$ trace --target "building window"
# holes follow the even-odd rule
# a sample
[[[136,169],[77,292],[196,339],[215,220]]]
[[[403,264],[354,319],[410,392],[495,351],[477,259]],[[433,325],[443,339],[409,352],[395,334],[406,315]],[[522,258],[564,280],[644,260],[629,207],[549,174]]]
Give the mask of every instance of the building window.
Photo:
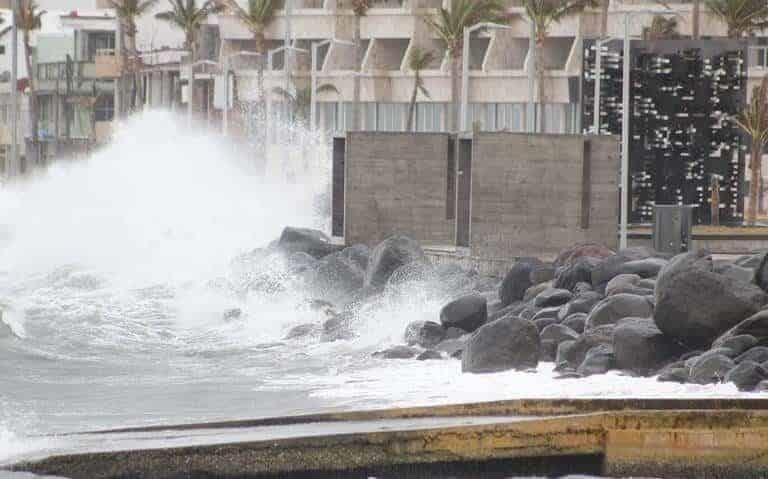
[[[112,121],[114,116],[114,95],[105,94],[99,96],[94,106],[94,115],[95,121],[100,122]]]
[[[6,51],[6,49],[5,45],[0,45],[0,55],[4,55]]]
[[[98,32],[89,32],[87,38],[87,46],[86,59],[90,62],[94,61],[94,58],[99,50],[115,50],[115,32],[101,31]]]

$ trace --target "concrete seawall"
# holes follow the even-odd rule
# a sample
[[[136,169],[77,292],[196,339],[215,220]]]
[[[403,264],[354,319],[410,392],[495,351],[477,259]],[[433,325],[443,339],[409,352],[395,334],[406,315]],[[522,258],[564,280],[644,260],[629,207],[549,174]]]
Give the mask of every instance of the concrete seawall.
[[[441,477],[433,471],[494,470],[507,475],[568,472],[622,476],[635,475],[664,477],[717,478],[730,477],[749,478],[768,477],[768,400],[738,400],[527,400],[331,414],[259,420],[128,429],[71,435],[71,450],[52,451],[51,456],[13,466],[19,470],[81,478],[321,477],[359,477],[363,474],[379,477]],[[405,466],[409,475],[392,473]]]

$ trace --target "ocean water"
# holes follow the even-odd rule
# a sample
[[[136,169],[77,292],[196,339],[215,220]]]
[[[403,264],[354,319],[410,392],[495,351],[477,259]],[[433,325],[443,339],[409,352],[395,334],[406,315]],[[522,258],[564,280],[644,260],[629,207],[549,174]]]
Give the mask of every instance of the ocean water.
[[[416,319],[436,319],[441,305],[472,285],[453,288],[429,279],[415,279],[358,309],[351,338],[327,343],[317,336],[287,340],[283,339],[294,325],[323,322],[325,313],[310,306],[311,295],[285,257],[258,250],[277,238],[285,225],[328,229],[329,149],[318,136],[296,129],[287,145],[270,150],[266,160],[253,157],[202,130],[190,131],[169,112],[145,112],[122,126],[113,143],[85,160],[57,162],[31,179],[0,187],[0,388],[0,464],[9,464],[67,444],[66,433],[122,427],[289,415],[326,411],[538,397],[743,397],[732,385],[702,386],[659,383],[652,378],[632,378],[614,373],[582,379],[555,380],[551,364],[541,364],[535,373],[509,372],[487,375],[462,375],[459,361],[384,360],[371,358],[371,352],[401,342],[405,325]],[[224,312],[239,308],[239,318]]]

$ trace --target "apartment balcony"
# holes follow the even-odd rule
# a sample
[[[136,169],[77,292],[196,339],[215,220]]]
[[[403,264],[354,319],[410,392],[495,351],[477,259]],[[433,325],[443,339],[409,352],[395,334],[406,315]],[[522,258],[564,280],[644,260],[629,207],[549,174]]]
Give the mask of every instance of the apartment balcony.
[[[115,49],[102,49],[97,51],[94,57],[93,67],[90,69],[93,76],[93,78],[104,79],[113,79],[120,76],[122,62],[119,55],[116,55]]]

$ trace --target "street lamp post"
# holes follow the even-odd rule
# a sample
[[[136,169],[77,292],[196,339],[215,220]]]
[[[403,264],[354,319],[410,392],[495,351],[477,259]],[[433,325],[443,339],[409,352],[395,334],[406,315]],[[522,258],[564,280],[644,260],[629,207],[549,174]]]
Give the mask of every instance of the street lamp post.
[[[468,102],[469,88],[468,89],[469,71],[469,58],[470,60],[469,49],[470,37],[471,33],[479,29],[485,28],[492,29],[512,29],[509,26],[495,23],[486,22],[476,24],[470,27],[465,27],[463,31],[462,60],[462,91],[460,119],[460,131],[467,131]]]
[[[310,95],[310,129],[314,130],[316,128],[317,102],[316,98],[317,84],[317,63],[318,51],[320,47],[334,43],[354,46],[354,42],[332,38],[311,44],[311,82],[310,86],[311,90]]]
[[[224,56],[224,102],[222,118],[223,128],[223,135],[227,137],[229,126],[229,79],[231,68],[230,59],[237,56],[255,56],[262,57],[261,53],[250,51],[241,51]]]
[[[11,176],[15,175],[20,170],[19,166],[18,135],[19,110],[18,91],[18,26],[17,28],[18,13],[20,9],[20,4],[19,0],[13,0],[11,12],[12,59],[11,72],[11,87],[10,91],[11,97],[11,131],[10,160],[8,166],[7,174]],[[28,72],[29,76],[33,72]]]

